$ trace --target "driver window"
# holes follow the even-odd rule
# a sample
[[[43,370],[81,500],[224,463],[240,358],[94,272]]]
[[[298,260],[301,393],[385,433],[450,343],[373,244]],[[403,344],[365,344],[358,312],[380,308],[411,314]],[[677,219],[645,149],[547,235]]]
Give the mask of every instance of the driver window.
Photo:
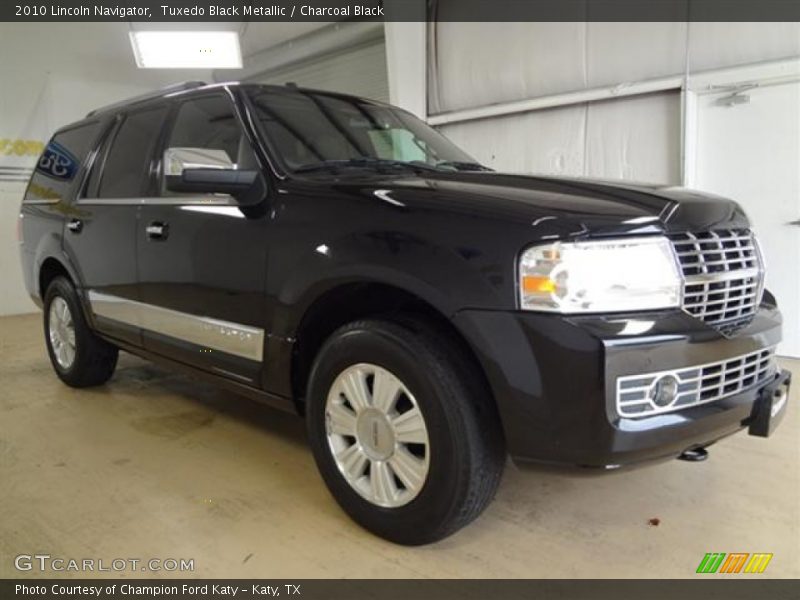
[[[171,172],[172,166],[169,162],[176,152],[197,168],[212,168],[257,169],[258,165],[252,149],[237,119],[231,102],[225,96],[215,95],[187,101],[180,105],[176,119],[165,148],[163,173]],[[182,195],[166,190],[164,178],[162,173],[161,194],[165,196]]]

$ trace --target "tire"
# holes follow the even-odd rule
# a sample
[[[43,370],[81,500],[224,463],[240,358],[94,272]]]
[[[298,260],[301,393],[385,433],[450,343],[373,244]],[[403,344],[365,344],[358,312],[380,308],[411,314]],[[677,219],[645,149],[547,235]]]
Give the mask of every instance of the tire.
[[[380,537],[402,545],[420,545],[437,541],[457,531],[479,515],[494,497],[506,459],[503,438],[496,409],[486,384],[458,346],[418,321],[361,320],[340,328],[324,343],[315,360],[310,376],[306,414],[310,443],[319,471],[335,499],[354,521]],[[392,401],[380,398],[394,398],[394,407],[385,409]]]
[[[72,387],[80,388],[101,385],[109,380],[115,369],[118,357],[118,349],[93,333],[87,323],[76,290],[70,281],[64,277],[57,277],[50,284],[45,292],[44,303],[44,329],[46,345],[51,362],[56,373],[63,382]]]

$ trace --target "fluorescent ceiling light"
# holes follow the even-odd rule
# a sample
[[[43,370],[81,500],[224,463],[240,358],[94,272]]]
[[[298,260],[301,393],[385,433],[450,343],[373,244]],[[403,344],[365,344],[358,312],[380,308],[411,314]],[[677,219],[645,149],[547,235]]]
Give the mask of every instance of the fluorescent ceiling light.
[[[141,68],[206,68],[243,68],[238,33],[233,31],[183,31],[179,32],[159,31],[131,31],[130,38],[137,66]]]

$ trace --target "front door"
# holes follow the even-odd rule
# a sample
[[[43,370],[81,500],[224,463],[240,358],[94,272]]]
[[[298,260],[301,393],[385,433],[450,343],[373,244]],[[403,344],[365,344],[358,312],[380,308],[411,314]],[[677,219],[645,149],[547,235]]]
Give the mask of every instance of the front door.
[[[251,385],[260,385],[264,350],[267,223],[262,211],[242,210],[230,196],[222,195],[175,194],[165,189],[162,167],[155,196],[142,204],[137,236],[139,283],[142,304],[139,309],[146,349]],[[257,169],[256,159],[228,97],[220,92],[208,96],[196,97],[178,104],[172,127],[166,138],[163,150],[179,148],[197,157],[200,162],[207,156],[209,166],[225,164],[230,168]]]

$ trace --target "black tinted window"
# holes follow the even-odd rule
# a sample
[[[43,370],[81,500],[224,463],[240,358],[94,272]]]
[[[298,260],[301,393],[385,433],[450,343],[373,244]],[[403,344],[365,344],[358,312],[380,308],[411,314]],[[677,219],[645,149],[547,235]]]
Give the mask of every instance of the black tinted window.
[[[104,158],[107,154],[108,149],[115,133],[112,125],[111,130],[104,137],[101,142],[93,160],[89,166],[90,170],[86,185],[83,192],[84,197],[97,197],[97,187],[100,180]]]
[[[251,91],[251,98],[256,108],[256,117],[263,133],[290,168],[304,167],[329,161],[345,161],[357,159],[387,160],[431,165],[450,164],[473,164],[474,160],[436,131],[409,113],[391,107],[357,99],[303,90],[281,90],[273,89]]]
[[[80,167],[93,145],[99,130],[98,122],[79,126],[57,133],[48,144],[38,162],[26,193],[25,199],[57,199],[62,197],[79,172]]]
[[[117,132],[105,161],[98,194],[102,198],[126,198],[140,196],[144,191],[148,177],[152,151],[157,141],[167,109],[162,107],[137,112],[127,115]]]
[[[167,145],[168,148],[192,148],[224,152],[230,162],[232,168],[249,169],[255,167],[255,159],[250,146],[237,119],[231,102],[223,96],[211,96],[189,101],[181,105]],[[214,157],[220,158],[221,154],[215,152]]]

